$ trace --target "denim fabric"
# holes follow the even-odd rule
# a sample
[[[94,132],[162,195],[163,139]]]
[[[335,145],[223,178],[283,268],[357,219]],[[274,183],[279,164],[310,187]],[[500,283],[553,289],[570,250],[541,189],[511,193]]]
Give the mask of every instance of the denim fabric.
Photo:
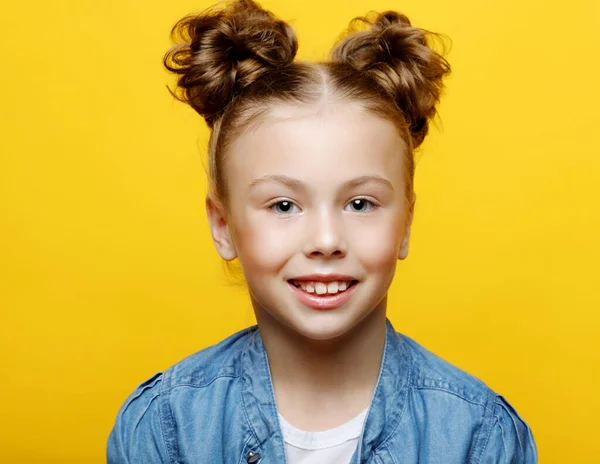
[[[219,343],[189,356],[163,372],[159,372],[137,387],[120,408],[108,440],[107,455],[109,464],[140,463],[280,464],[286,462],[283,440],[279,422],[266,352],[256,325],[232,335]],[[481,381],[436,356],[405,335],[397,333],[387,318],[385,346],[379,376],[363,430],[351,464],[448,464],[537,463],[537,451],[531,430],[504,397],[494,392]]]

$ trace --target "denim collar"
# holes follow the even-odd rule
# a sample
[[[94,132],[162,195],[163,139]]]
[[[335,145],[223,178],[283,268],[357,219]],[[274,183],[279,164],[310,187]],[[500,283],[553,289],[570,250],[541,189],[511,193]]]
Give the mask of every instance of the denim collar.
[[[401,335],[396,332],[390,320],[386,317],[386,339],[378,378],[357,450],[351,463],[365,462],[389,437],[394,431],[401,419],[406,401],[412,362],[406,344]],[[257,325],[251,328],[242,357],[242,402],[251,427],[261,448],[268,440],[278,462],[286,462],[283,437],[279,426],[275,399],[267,356]],[[360,452],[360,461],[356,458]]]

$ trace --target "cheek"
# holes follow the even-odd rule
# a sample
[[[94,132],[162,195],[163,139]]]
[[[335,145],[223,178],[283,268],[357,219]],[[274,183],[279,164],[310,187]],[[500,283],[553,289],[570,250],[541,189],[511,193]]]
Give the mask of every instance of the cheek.
[[[403,221],[391,219],[368,225],[350,228],[353,231],[351,237],[351,246],[355,254],[363,266],[372,273],[379,274],[387,274],[395,269],[401,242]]]
[[[235,244],[240,263],[248,275],[254,271],[275,271],[282,267],[293,251],[293,238],[290,233],[290,227],[284,227],[280,224],[271,224],[268,220],[248,217],[236,223],[235,228],[238,232],[234,234]]]

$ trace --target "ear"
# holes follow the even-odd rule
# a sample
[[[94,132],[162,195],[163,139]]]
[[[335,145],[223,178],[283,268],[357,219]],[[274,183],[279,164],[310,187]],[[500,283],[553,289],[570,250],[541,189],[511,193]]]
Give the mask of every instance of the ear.
[[[224,208],[221,203],[214,194],[210,193],[206,196],[206,208],[213,241],[218,253],[224,260],[229,261],[235,259],[237,255],[229,229],[227,222],[227,216]]]
[[[412,200],[409,206],[408,215],[408,219],[406,225],[406,229],[404,234],[402,240],[398,256],[398,259],[404,259],[408,256],[409,246],[409,241],[413,217],[414,207],[416,199],[416,194],[413,192]]]

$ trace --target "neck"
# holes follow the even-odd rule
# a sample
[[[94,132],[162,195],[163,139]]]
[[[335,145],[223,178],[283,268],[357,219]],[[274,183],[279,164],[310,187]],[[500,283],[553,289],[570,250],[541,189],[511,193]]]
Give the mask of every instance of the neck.
[[[318,340],[309,338],[277,320],[253,300],[254,307],[260,332],[267,354],[279,411],[287,411],[288,417],[293,415],[292,409],[306,408],[305,411],[321,412],[344,407],[350,417],[357,414],[369,405],[377,380],[382,359],[386,333],[386,297],[366,317],[345,333],[332,339]]]

